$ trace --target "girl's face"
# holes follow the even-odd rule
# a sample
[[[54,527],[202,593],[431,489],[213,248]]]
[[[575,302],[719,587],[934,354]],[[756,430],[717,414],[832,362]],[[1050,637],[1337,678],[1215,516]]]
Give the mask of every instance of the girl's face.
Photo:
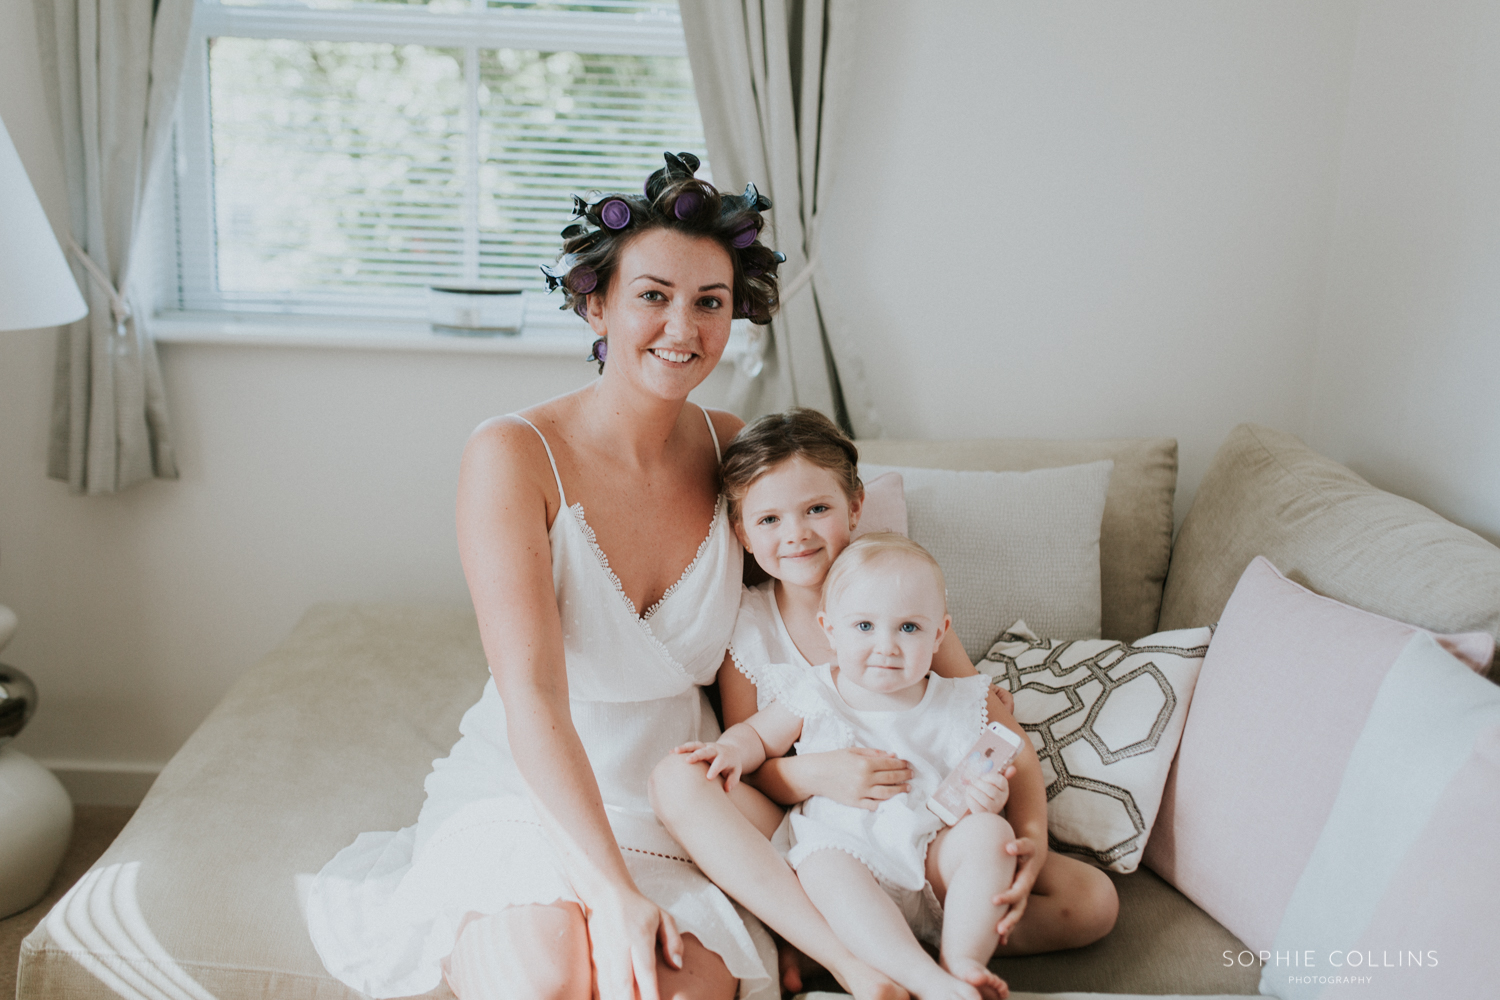
[[[943,591],[931,566],[919,558],[899,552],[883,554],[841,580],[819,619],[834,650],[840,676],[867,691],[890,695],[917,685],[930,671],[932,658],[951,622],[946,612]]]
[[[596,335],[608,337],[607,377],[626,378],[662,398],[682,400],[712,372],[727,344],[732,313],[733,266],[727,251],[712,239],[656,228],[631,239],[621,251],[606,293],[588,297],[587,319]]]
[[[797,455],[770,470],[752,483],[741,504],[735,530],[741,542],[766,572],[784,583],[807,588],[820,588],[834,559],[846,547],[859,516],[859,500],[849,501],[832,472]]]

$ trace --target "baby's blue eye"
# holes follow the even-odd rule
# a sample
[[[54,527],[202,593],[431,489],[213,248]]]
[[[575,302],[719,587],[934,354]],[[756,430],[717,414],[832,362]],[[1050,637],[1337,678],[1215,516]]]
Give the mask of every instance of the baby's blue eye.
[[[900,630],[904,633],[914,633],[918,631],[920,627],[915,623],[911,622],[907,622],[900,625]]]
[[[830,509],[828,505],[820,504],[812,506],[809,510],[809,514],[820,514],[826,512]]]
[[[767,515],[759,520],[757,523],[761,525],[766,525],[773,524],[779,519],[773,515]]]
[[[862,632],[870,632],[873,628],[873,623],[866,621],[862,621],[855,625],[856,629]]]

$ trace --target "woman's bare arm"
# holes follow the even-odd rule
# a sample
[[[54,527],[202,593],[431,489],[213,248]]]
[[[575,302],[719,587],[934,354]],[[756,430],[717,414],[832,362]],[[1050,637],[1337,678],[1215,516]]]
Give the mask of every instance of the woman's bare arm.
[[[534,431],[518,421],[497,419],[480,426],[465,447],[458,490],[457,519],[460,555],[478,619],[485,654],[504,706],[511,752],[561,858],[572,887],[590,913],[590,931],[602,996],[629,996],[637,984],[643,996],[655,997],[655,943],[660,931],[668,956],[680,960],[682,946],[670,921],[634,885],[608,823],[597,782],[571,718],[561,626],[553,586],[548,523],[549,464],[537,458],[542,446]]]

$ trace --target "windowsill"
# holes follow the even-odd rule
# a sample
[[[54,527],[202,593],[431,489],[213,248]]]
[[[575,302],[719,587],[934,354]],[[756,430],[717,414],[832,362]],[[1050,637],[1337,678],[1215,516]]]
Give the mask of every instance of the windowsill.
[[[582,359],[588,355],[594,338],[587,325],[566,319],[527,323],[521,333],[477,335],[437,332],[427,322],[399,319],[292,316],[199,312],[162,312],[153,317],[148,328],[156,342],[174,344],[256,346],[359,350],[512,355],[520,357]],[[746,347],[744,322],[736,321],[720,364],[735,362]]]

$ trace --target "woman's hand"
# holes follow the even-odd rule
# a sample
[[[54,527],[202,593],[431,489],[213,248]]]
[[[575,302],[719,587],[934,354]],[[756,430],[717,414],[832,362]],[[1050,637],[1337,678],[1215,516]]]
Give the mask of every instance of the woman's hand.
[[[799,756],[810,767],[812,792],[826,797],[845,805],[873,811],[884,801],[909,789],[913,774],[910,764],[889,752],[870,748],[853,747],[844,749]]]
[[[688,754],[688,763],[710,762],[706,775],[709,780],[721,775],[724,789],[728,793],[739,783],[744,763],[743,757],[739,749],[731,744],[716,742],[707,743],[697,742],[689,742],[676,747],[673,752],[680,754]]]
[[[1044,847],[1039,847],[1031,838],[1021,837],[1006,844],[1004,850],[1017,859],[1017,868],[1010,888],[994,897],[991,904],[996,906],[1007,905],[1011,907],[997,926],[1000,944],[1007,944],[1009,936],[1023,915],[1033,887],[1045,861],[1046,851]]]
[[[683,943],[672,916],[637,890],[627,889],[608,894],[588,910],[587,921],[598,1000],[660,1000],[657,983],[657,948],[673,968],[682,969]]]
[[[967,790],[967,798],[970,811],[974,813],[987,813],[999,815],[1009,798],[1009,779],[1015,775],[1017,768],[1013,765],[1009,765],[1001,772],[992,772],[984,774],[970,783]]]

